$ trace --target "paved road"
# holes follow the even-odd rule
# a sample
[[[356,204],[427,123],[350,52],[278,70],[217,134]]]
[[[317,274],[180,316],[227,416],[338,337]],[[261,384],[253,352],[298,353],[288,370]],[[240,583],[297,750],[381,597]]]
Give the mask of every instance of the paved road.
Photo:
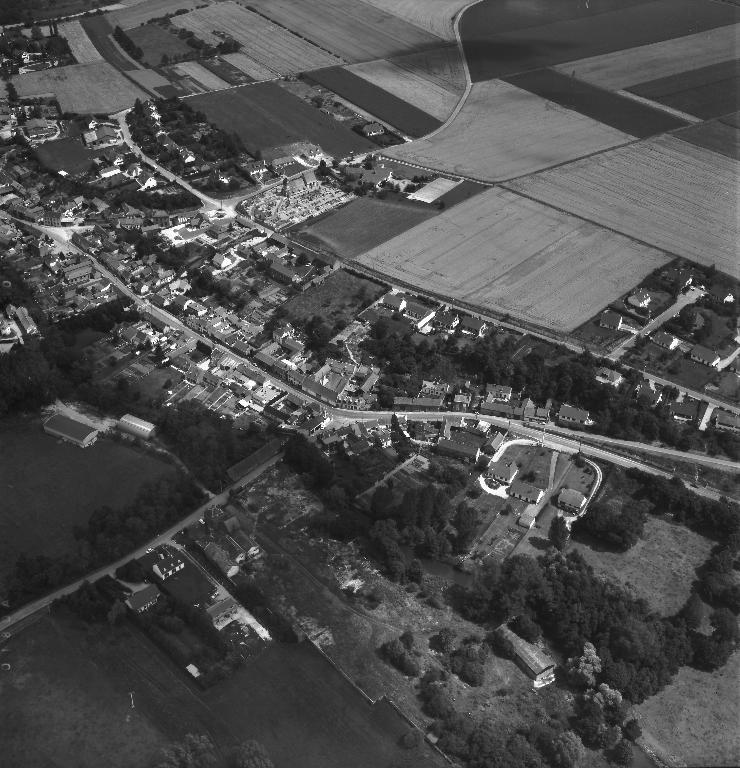
[[[104,576],[113,576],[116,569],[133,558],[143,556],[149,548],[162,544],[170,540],[182,529],[200,519],[208,508],[228,502],[230,489],[253,481],[267,469],[282,459],[282,454],[279,454],[229,486],[220,494],[213,496],[197,509],[159,535],[117,561],[101,568],[24,606],[16,611],[0,619],[0,633],[8,631],[10,627],[44,610],[55,600],[77,590],[84,581],[95,581]]]

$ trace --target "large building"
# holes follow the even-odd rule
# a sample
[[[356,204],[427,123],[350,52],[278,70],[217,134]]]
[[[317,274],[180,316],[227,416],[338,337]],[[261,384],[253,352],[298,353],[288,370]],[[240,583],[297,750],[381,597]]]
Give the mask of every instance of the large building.
[[[118,427],[123,431],[138,437],[148,440],[153,434],[155,430],[155,425],[151,423],[138,418],[130,414],[126,414],[118,421]]]
[[[555,663],[547,655],[512,631],[505,624],[498,627],[496,632],[509,646],[516,662],[534,681],[534,688],[542,687],[555,681]]]
[[[87,447],[93,444],[97,438],[98,434],[98,430],[85,423],[73,419],[61,414],[54,414],[45,421],[43,425],[44,431],[48,434],[74,444],[80,447]]]

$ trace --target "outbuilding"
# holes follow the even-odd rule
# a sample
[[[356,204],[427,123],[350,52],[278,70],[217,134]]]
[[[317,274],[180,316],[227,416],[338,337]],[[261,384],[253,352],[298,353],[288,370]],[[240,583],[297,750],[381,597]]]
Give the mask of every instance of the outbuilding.
[[[119,421],[118,426],[120,430],[147,440],[151,438],[155,430],[155,425],[147,421],[138,418],[130,414],[125,414]]]
[[[44,431],[48,434],[74,444],[80,447],[87,447],[93,444],[97,438],[98,434],[98,430],[87,424],[61,414],[54,414],[45,421],[43,425]]]
[[[535,646],[529,643],[512,631],[505,624],[498,627],[496,632],[499,636],[510,649],[515,661],[534,681],[534,687],[539,688],[554,682],[555,678],[555,662]]]

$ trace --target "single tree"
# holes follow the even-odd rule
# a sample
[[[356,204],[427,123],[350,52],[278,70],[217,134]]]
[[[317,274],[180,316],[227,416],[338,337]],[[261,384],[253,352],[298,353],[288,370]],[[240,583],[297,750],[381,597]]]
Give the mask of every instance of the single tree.
[[[548,537],[553,546],[560,551],[562,551],[566,548],[570,534],[568,527],[565,520],[562,516],[556,516],[552,521],[549,530]]]

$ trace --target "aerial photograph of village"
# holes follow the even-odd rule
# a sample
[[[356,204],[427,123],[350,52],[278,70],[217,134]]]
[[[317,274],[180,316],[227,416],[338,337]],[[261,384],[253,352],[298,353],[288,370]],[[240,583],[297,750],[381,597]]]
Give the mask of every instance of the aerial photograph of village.
[[[740,0],[0,0],[0,767],[26,768],[732,768],[740,760]]]

